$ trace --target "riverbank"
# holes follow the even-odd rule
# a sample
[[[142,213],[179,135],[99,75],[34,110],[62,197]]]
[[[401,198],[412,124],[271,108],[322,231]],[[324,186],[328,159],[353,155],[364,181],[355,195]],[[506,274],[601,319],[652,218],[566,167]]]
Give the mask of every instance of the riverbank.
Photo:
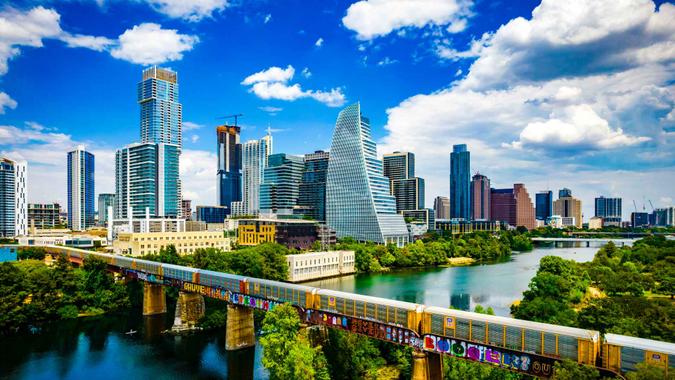
[[[451,267],[456,266],[463,266],[475,264],[477,262],[475,259],[468,257],[454,257],[448,259],[448,264],[443,266],[446,266]]]

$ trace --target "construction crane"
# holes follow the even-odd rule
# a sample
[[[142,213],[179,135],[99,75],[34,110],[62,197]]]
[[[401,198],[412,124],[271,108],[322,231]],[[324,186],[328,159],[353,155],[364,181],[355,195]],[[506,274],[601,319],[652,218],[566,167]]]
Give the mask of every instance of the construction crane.
[[[239,113],[240,114],[236,114],[228,115],[216,118],[217,119],[230,119],[234,118],[234,126],[237,126],[238,122],[238,118],[244,116],[243,114]]]
[[[651,200],[649,200],[650,205],[653,213],[654,209],[654,208]]]
[[[635,200],[633,200],[635,210],[636,214],[638,211],[637,206]]]

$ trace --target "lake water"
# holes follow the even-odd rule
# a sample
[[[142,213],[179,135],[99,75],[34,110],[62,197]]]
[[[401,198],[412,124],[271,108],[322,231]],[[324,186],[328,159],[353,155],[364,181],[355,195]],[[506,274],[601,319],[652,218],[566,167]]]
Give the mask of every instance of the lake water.
[[[142,318],[139,311],[130,315],[108,316],[70,321],[46,327],[41,334],[17,336],[0,340],[0,379],[28,379],[32,380],[53,379],[181,379],[185,378],[204,379],[265,379],[269,377],[261,363],[262,350],[258,347],[230,353],[225,350],[225,330],[176,337],[161,334],[172,322],[171,315]],[[582,262],[591,260],[598,247],[571,247],[568,242],[565,247],[539,247],[531,252],[514,255],[506,261],[487,265],[395,271],[386,274],[356,275],[307,283],[308,285],[445,307],[450,306],[472,311],[476,304],[492,307],[497,315],[509,315],[509,304],[519,299],[537,270],[539,261],[543,256],[553,255]],[[128,330],[137,330],[137,334],[125,335]]]

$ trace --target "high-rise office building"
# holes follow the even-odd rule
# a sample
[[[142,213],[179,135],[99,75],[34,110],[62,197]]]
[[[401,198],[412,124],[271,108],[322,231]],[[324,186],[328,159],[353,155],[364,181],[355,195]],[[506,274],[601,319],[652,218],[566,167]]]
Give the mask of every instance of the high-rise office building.
[[[304,163],[303,157],[287,155],[283,153],[269,155],[268,162],[263,174],[263,180],[260,186],[260,202],[259,204],[261,212],[288,215],[292,215],[294,210],[298,205],[299,193],[303,175]]]
[[[216,128],[217,136],[217,153],[218,157],[217,182],[218,201],[220,206],[224,206],[228,208],[227,213],[230,214],[232,202],[237,202],[242,200],[242,147],[240,143],[240,127],[236,126],[221,125]]]
[[[94,155],[86,151],[83,145],[79,145],[74,151],[68,152],[67,169],[68,182],[67,183],[68,205],[68,228],[74,231],[80,231],[85,230],[95,224],[95,162]]]
[[[142,71],[142,81],[137,85],[138,101],[140,108],[140,130],[142,143],[158,143],[178,145],[179,149],[182,145],[182,106],[179,102],[178,77],[177,72],[154,66]]]
[[[514,184],[513,188],[501,189],[491,189],[491,219],[495,221],[505,222],[512,226],[523,226],[528,229],[532,229],[536,228],[535,213],[535,209],[528,192],[523,184]]]
[[[425,184],[424,179],[415,176],[415,157],[413,153],[407,152],[396,152],[383,155],[383,170],[384,174],[390,181],[390,193],[394,196],[396,203],[396,208],[399,213],[406,210],[422,210],[425,205]]]
[[[114,216],[107,215],[108,207],[113,207],[113,211],[114,213],[115,197],[115,193],[100,193],[98,196],[98,224],[102,226],[106,226],[109,218]]]
[[[608,226],[620,226],[622,218],[622,198],[606,198],[603,196],[599,197],[595,198],[595,217],[599,217],[603,219],[603,225]]]
[[[59,225],[60,217],[59,219],[60,205],[57,203],[52,203],[48,204],[28,204],[28,224],[29,228],[33,227],[41,229],[51,229]]]
[[[273,154],[273,140],[269,130],[267,135],[259,140],[252,140],[248,141],[242,145],[242,200],[239,202],[232,202],[232,209],[234,215],[257,215],[259,212],[260,186],[268,160],[269,155]]]
[[[343,109],[338,116],[331,146],[327,177],[327,209],[326,216],[327,224],[336,231],[338,237],[351,237],[357,240],[402,245],[408,241],[408,231],[402,215],[396,213],[395,199],[389,192],[389,181],[383,174],[382,160],[377,159],[376,145],[371,136],[369,120],[361,114],[360,104],[356,103]]]
[[[133,208],[133,217],[144,217],[148,208],[151,217],[177,217],[180,212],[178,160],[179,151],[178,146],[173,144],[135,143],[116,151],[116,173],[115,218],[127,218],[129,206]]]
[[[192,213],[191,200],[185,199],[181,199],[181,218],[188,220],[191,220],[192,216]]]
[[[472,178],[470,189],[471,189],[471,220],[490,220],[490,201],[491,195],[490,180],[485,176],[477,172]]]
[[[578,228],[582,228],[582,204],[581,200],[574,198],[571,190],[567,188],[564,188],[559,191],[559,199],[553,202],[553,211],[554,215],[558,215],[564,218],[574,218],[574,222],[573,225]]]
[[[298,202],[299,207],[304,208],[304,215],[318,221],[325,221],[326,215],[326,182],[329,159],[329,152],[319,151],[304,155],[304,167]]]
[[[650,225],[657,226],[675,226],[675,207],[671,206],[671,207],[660,208],[654,209],[650,217]]]
[[[229,207],[221,206],[199,206],[199,204],[196,208],[196,220],[201,222],[210,223],[223,223],[229,214]]]
[[[649,225],[649,214],[646,212],[632,212],[631,215],[631,226],[634,228],[645,227]]]
[[[553,192],[549,190],[536,193],[536,219],[545,221],[553,215]]]
[[[27,234],[28,220],[27,187],[27,164],[22,161],[15,161],[4,157],[0,157],[0,237],[9,238],[17,236],[23,236]]]
[[[451,218],[457,218],[470,219],[470,154],[465,144],[453,145],[453,151],[450,156],[450,212]]]
[[[437,196],[434,201],[435,219],[450,219],[450,206],[449,197]]]

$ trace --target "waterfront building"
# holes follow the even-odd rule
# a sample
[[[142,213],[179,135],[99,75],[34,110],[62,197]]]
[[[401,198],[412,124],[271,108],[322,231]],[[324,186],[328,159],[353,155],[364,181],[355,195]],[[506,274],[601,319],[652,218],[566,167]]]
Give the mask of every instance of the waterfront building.
[[[142,81],[137,85],[138,101],[140,108],[140,119],[141,143],[171,144],[182,147],[182,106],[179,99],[178,73],[167,69],[154,66],[142,71]]]
[[[528,230],[536,228],[535,216],[535,212],[533,204],[527,190],[523,184],[514,184],[513,188],[505,189],[491,189],[491,216],[492,220],[504,222],[514,227],[525,226]]]
[[[588,228],[590,230],[599,229],[603,228],[604,224],[604,221],[602,217],[599,217],[595,216],[589,219]]]
[[[286,246],[290,248],[305,250],[311,248],[315,241],[320,240],[321,225],[314,221],[291,219],[264,219],[240,219],[238,225],[238,244],[242,246],[252,246],[264,243],[275,242]],[[335,244],[335,240],[322,242],[328,245]]]
[[[198,249],[213,248],[228,251],[230,250],[230,238],[224,237],[223,231],[194,231],[190,232],[184,231],[182,232],[158,232],[136,233],[119,233],[116,240],[113,243],[113,253],[118,254],[136,256],[140,256],[150,254],[158,254],[162,249],[172,245],[176,248],[177,253],[181,255],[192,254]]]
[[[651,215],[650,221],[650,225],[663,227],[666,226],[675,226],[675,207],[670,206],[672,207],[660,208],[655,209]]]
[[[267,165],[264,170],[263,179],[260,185],[260,200],[259,202],[260,212],[266,214],[274,214],[293,215],[295,209],[297,208],[300,188],[300,184],[302,181],[304,166],[304,162],[302,157],[289,155],[282,153],[269,155]]]
[[[192,219],[192,209],[191,200],[183,199],[181,199],[181,216],[183,219],[190,220]]]
[[[12,160],[4,157],[0,157],[0,237],[5,238],[10,238],[27,234],[28,222],[27,183],[27,165],[25,162]]]
[[[181,151],[177,145],[148,143],[135,143],[118,150],[116,154],[116,169],[115,218],[127,218],[129,209],[133,210],[133,216],[138,218],[145,217],[147,208],[153,217],[178,217],[180,212],[179,176],[178,157]]]
[[[327,251],[325,252],[311,252],[299,254],[287,255],[286,259],[289,270],[288,282],[300,282],[355,273],[355,251]]]
[[[438,196],[434,199],[434,203],[435,219],[450,219],[450,202],[448,197]]]
[[[453,151],[450,155],[450,217],[455,218],[470,219],[470,153],[467,148],[466,144],[453,145]]]
[[[435,230],[435,220],[434,211],[431,209],[419,209],[417,210],[405,210],[401,212],[404,218],[404,219],[411,220],[414,222],[421,223],[427,225],[428,230]]]
[[[28,204],[28,224],[30,228],[51,229],[59,225],[59,219],[60,205],[57,203],[52,203],[50,204]]]
[[[242,202],[233,202],[232,207],[233,215],[255,215],[259,214],[260,185],[263,179],[265,169],[267,165],[269,155],[273,154],[273,141],[269,130],[266,136],[258,140],[252,140],[248,141],[242,145]]]
[[[470,188],[471,192],[471,220],[490,220],[490,201],[491,193],[490,180],[485,176],[478,173],[472,177]]]
[[[603,218],[603,224],[606,226],[620,226],[622,218],[622,198],[606,198],[603,196],[595,198],[595,217]]]
[[[222,125],[216,128],[217,138],[217,154],[218,160],[217,177],[217,185],[218,201],[220,206],[226,206],[230,214],[232,202],[238,202],[242,200],[242,146],[240,142],[240,127],[236,126]]]
[[[389,193],[389,181],[383,174],[382,161],[377,158],[376,143],[372,140],[369,120],[361,114],[360,104],[356,103],[345,108],[339,113],[332,140],[327,177],[327,205],[326,220],[328,225],[336,231],[338,237],[351,237],[359,241],[370,241],[383,244],[392,243],[401,246],[408,241],[408,232],[402,215],[397,214],[395,198]]]
[[[563,224],[565,225],[565,221],[571,219],[564,219],[565,218],[574,218],[574,225],[577,229],[582,227],[582,204],[581,200],[574,198],[570,189],[564,188],[559,191],[559,199],[553,202],[553,213],[556,215],[560,215],[563,219]]]
[[[635,228],[645,227],[649,225],[649,214],[646,212],[632,212],[631,215],[631,225],[634,229]]]
[[[553,192],[549,190],[545,191],[540,191],[536,193],[536,219],[545,221],[548,218],[553,215]]]
[[[18,238],[18,243],[23,246],[64,246],[84,249],[105,246],[107,245],[107,241],[105,237],[89,235],[80,235],[64,234],[62,229],[60,234],[50,234],[47,236],[23,236]]]
[[[326,215],[326,182],[329,159],[329,152],[319,151],[304,155],[304,168],[299,192],[298,205],[305,210],[305,216],[318,221],[325,221]]]
[[[453,235],[469,233],[482,231],[489,232],[495,232],[501,230],[501,223],[493,220],[471,220],[471,221],[455,219],[447,219],[443,220],[435,220],[435,229],[440,233],[449,233]]]
[[[196,206],[196,220],[207,223],[218,223],[222,224],[229,214],[229,208],[224,206]]]
[[[67,168],[68,224],[68,228],[74,231],[81,231],[93,226],[95,222],[95,160],[94,155],[86,151],[83,145],[79,145],[76,149],[68,153]]]
[[[108,219],[114,219],[114,215],[107,215],[108,207],[112,207],[114,213],[115,201],[115,193],[100,193],[98,196],[97,206],[98,218],[98,226],[106,226]]]

